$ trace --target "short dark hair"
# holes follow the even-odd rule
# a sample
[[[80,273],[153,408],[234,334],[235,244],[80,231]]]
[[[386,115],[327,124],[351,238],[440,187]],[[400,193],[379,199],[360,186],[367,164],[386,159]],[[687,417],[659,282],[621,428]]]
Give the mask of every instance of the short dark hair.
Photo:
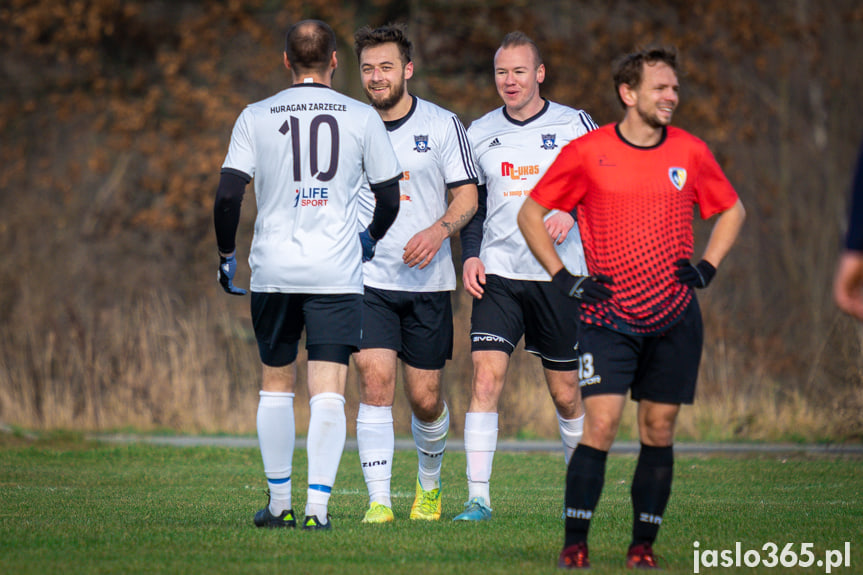
[[[403,64],[411,63],[412,44],[407,37],[405,24],[395,23],[397,24],[388,24],[374,29],[367,25],[357,30],[354,36],[356,54],[359,59],[364,49],[373,47],[387,43],[394,43],[398,47]]]
[[[291,25],[286,34],[285,52],[291,67],[303,71],[323,72],[327,69],[332,55],[336,50],[337,46],[335,33],[327,23],[319,20],[304,20]]]
[[[536,43],[531,38],[521,31],[516,30],[505,35],[501,42],[500,49],[513,47],[516,46],[528,46],[532,49],[536,63],[536,68],[543,64],[543,60],[539,49]]]
[[[642,80],[644,65],[652,65],[658,62],[663,62],[677,72],[677,59],[678,53],[676,47],[666,47],[650,46],[624,56],[615,62],[613,74],[615,93],[622,107],[627,108],[620,96],[619,86],[625,84],[634,89],[638,88]]]

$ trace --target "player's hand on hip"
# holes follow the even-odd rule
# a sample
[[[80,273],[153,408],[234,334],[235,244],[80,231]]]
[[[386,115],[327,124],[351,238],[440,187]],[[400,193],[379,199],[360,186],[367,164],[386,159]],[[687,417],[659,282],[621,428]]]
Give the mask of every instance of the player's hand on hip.
[[[440,225],[436,224],[415,234],[407,243],[404,248],[403,259],[404,263],[411,267],[419,265],[418,269],[423,269],[430,263],[439,250],[446,236],[443,228]]]
[[[377,240],[372,237],[367,227],[366,229],[359,233],[359,236],[362,248],[362,260],[364,263],[369,261],[374,257]]]
[[[237,264],[235,254],[226,257],[220,255],[220,263],[217,278],[224,291],[229,294],[242,296],[247,294],[247,290],[234,286],[233,281],[236,271]]]
[[[559,245],[566,239],[569,232],[573,227],[575,222],[573,218],[569,213],[561,211],[557,211],[549,216],[544,222],[547,231],[554,242]]]
[[[463,283],[467,292],[476,299],[481,299],[484,292],[483,286],[486,284],[486,278],[484,265],[479,257],[471,257],[466,260],[463,265]]]
[[[610,277],[602,274],[598,274],[589,276],[579,276],[573,275],[564,267],[552,277],[552,283],[555,285],[568,296],[579,300],[585,303],[590,304],[598,303],[607,300],[613,296],[613,291],[606,285],[611,285],[615,282]]]
[[[674,271],[679,283],[695,288],[703,289],[707,287],[715,275],[716,269],[714,266],[705,260],[701,260],[698,264],[694,265],[687,259],[680,259],[674,263],[678,269]]]

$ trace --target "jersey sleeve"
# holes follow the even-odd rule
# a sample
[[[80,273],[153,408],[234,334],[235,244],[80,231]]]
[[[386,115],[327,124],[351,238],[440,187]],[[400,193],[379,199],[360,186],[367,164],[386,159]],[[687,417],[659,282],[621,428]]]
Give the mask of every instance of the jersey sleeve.
[[[228,151],[222,168],[243,173],[250,179],[255,176],[255,156],[252,115],[251,109],[247,107],[240,115],[234,125]]]
[[[447,123],[444,135],[444,140],[441,144],[441,164],[443,168],[445,182],[448,188],[452,188],[471,183],[477,183],[478,179],[477,169],[475,164],[471,147],[465,128],[457,116],[452,115]]]
[[[564,147],[533,189],[530,196],[534,201],[547,208],[571,212],[581,199],[583,195],[577,184],[582,173],[582,164],[578,147],[575,140]]]
[[[705,144],[701,143],[700,150],[698,177],[695,183],[695,192],[701,218],[706,219],[731,208],[738,201],[738,195],[722,171],[715,158]]]
[[[477,185],[485,185],[487,180],[482,168],[481,162],[478,161],[480,156],[477,150],[477,143],[475,137],[474,128],[473,125],[467,129],[468,146],[469,145],[475,164],[477,180]]]
[[[576,137],[582,136],[594,130],[598,127],[589,114],[582,110],[577,110],[577,119],[574,123],[576,127]]]
[[[368,118],[364,132],[363,160],[364,168],[368,182],[372,186],[401,177],[402,171],[384,124],[377,112],[371,111],[366,118]]]

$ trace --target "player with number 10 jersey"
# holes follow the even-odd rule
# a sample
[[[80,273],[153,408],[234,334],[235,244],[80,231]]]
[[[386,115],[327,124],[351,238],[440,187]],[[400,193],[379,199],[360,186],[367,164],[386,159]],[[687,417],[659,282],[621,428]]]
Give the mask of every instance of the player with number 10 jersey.
[[[401,178],[401,170],[382,121],[373,108],[321,84],[305,83],[292,86],[269,98],[247,106],[237,120],[223,168],[256,179],[257,219],[249,258],[252,291],[292,293],[363,293],[361,249],[356,227],[345,224],[358,219],[358,195],[365,179],[374,187]]]
[[[291,87],[245,108],[235,124],[216,195],[214,218],[220,258],[219,281],[226,293],[242,296],[246,291],[231,284],[236,267],[235,240],[244,188],[254,176],[257,214],[249,261],[251,269],[251,315],[262,366],[262,382],[257,414],[257,429],[268,489],[269,503],[253,516],[256,527],[297,527],[292,505],[292,483],[295,424],[293,403],[299,342],[305,332],[309,402],[307,499],[302,528],[309,530],[331,529],[328,506],[345,442],[346,426],[344,393],[351,354],[360,346],[362,327],[362,262],[374,256],[374,242],[383,238],[398,213],[399,181],[403,175],[379,115],[369,106],[331,90],[333,74],[338,65],[336,34],[326,22],[306,19],[291,26],[287,32],[283,60],[291,76]],[[368,181],[376,197],[374,216],[367,228],[357,234],[358,198],[362,183]]]

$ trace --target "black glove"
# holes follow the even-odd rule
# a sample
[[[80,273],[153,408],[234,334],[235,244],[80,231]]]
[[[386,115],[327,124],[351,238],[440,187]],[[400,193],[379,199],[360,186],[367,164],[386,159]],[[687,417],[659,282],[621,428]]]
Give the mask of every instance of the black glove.
[[[563,268],[552,277],[552,283],[564,292],[567,296],[578,299],[587,304],[592,304],[607,300],[612,297],[613,293],[610,289],[602,284],[613,284],[612,278],[601,274],[589,276],[574,276],[565,268]]]
[[[679,283],[692,287],[701,289],[707,287],[716,273],[716,268],[706,260],[702,260],[697,264],[693,266],[688,259],[680,259],[674,263],[678,268],[675,272]]]
[[[218,274],[218,281],[226,293],[233,295],[244,295],[248,292],[244,289],[234,286],[232,282],[236,271],[237,264],[235,254],[228,257],[220,256],[220,262]]]

